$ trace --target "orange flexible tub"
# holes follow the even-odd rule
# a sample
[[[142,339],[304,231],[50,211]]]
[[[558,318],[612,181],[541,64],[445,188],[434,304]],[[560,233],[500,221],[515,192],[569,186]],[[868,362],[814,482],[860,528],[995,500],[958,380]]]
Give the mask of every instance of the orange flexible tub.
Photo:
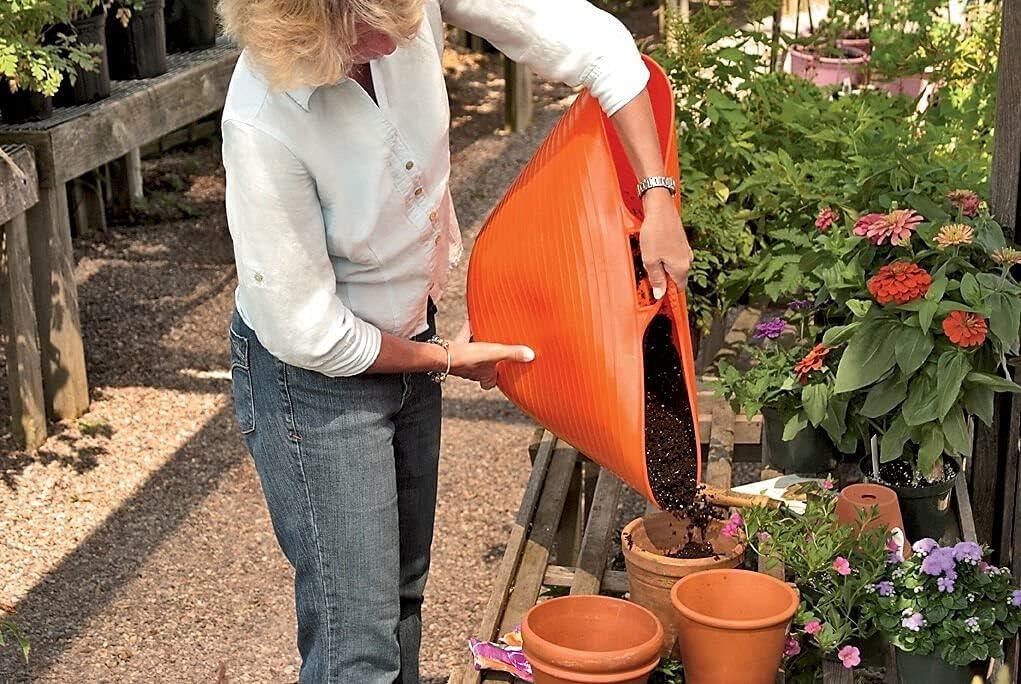
[[[583,92],[537,151],[486,222],[474,246],[469,264],[467,300],[475,340],[528,345],[537,353],[531,364],[503,364],[498,371],[498,386],[520,409],[663,508],[675,508],[690,500],[701,473],[696,400],[697,389],[685,294],[671,284],[664,299],[655,302],[636,251],[643,212],[633,170],[610,122],[594,98]],[[655,61],[645,58],[652,75],[649,87],[668,176],[679,177],[673,97],[667,76]]]

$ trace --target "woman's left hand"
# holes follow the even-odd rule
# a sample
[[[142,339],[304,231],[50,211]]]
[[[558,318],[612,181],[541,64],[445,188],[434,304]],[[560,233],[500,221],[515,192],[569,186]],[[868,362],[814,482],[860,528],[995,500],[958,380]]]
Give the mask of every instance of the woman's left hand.
[[[666,292],[667,278],[671,278],[682,292],[686,287],[688,274],[693,258],[693,253],[689,243],[677,209],[668,191],[664,189],[654,188],[647,193],[644,199],[645,218],[640,233],[640,245],[644,265],[648,273],[655,298],[660,300]]]

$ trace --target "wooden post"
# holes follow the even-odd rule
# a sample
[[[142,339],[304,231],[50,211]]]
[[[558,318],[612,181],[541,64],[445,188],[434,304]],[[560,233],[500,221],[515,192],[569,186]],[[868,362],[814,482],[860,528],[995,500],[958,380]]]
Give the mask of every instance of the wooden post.
[[[533,114],[532,87],[530,70],[524,65],[518,64],[504,55],[505,95],[505,125],[511,132],[519,132],[528,127],[531,122]]]
[[[0,317],[7,329],[7,380],[9,388],[12,430],[16,440],[29,450],[34,450],[46,440],[47,429],[38,335],[32,289],[32,278],[27,225],[24,214],[20,214],[0,228]]]
[[[74,419],[87,410],[89,402],[84,353],[78,310],[77,291],[74,276],[74,263],[65,186],[59,182],[56,187],[40,187],[40,202],[27,213],[36,314],[38,318],[39,343],[44,356],[43,381],[48,412],[54,419]]]
[[[116,212],[123,212],[131,208],[133,202],[143,197],[143,185],[141,169],[140,148],[134,148],[126,155],[109,163],[111,206]]]
[[[93,171],[67,183],[68,200],[71,224],[72,234],[81,237],[87,237],[106,230],[106,221],[104,207],[102,181],[101,172]]]

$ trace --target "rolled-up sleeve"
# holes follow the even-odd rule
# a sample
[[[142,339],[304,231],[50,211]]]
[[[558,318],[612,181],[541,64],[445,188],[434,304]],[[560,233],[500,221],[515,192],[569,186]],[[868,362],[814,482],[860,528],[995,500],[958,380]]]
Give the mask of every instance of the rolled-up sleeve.
[[[223,126],[223,158],[226,171],[226,206],[228,223],[234,246],[239,281],[238,302],[246,322],[254,329],[261,344],[281,361],[332,376],[353,376],[364,372],[376,361],[381,345],[381,331],[355,315],[338,298],[336,278],[328,252],[322,211],[313,178],[288,149],[273,136],[249,124],[227,120]]]
[[[446,22],[487,39],[511,59],[529,66],[544,79],[560,81],[572,86],[583,85],[597,98],[607,115],[612,115],[636,97],[647,85],[649,73],[628,30],[614,17],[583,0],[440,0],[442,16]]]

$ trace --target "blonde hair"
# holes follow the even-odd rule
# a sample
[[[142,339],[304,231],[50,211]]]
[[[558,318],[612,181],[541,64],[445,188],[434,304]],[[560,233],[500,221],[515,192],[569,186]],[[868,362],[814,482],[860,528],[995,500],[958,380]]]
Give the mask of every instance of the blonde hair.
[[[249,52],[273,89],[284,90],[300,86],[317,86],[335,83],[347,74],[352,66],[352,55],[356,40],[356,24],[361,23],[389,35],[401,44],[416,33],[422,16],[422,0],[219,0],[219,11],[223,19],[226,34]]]

